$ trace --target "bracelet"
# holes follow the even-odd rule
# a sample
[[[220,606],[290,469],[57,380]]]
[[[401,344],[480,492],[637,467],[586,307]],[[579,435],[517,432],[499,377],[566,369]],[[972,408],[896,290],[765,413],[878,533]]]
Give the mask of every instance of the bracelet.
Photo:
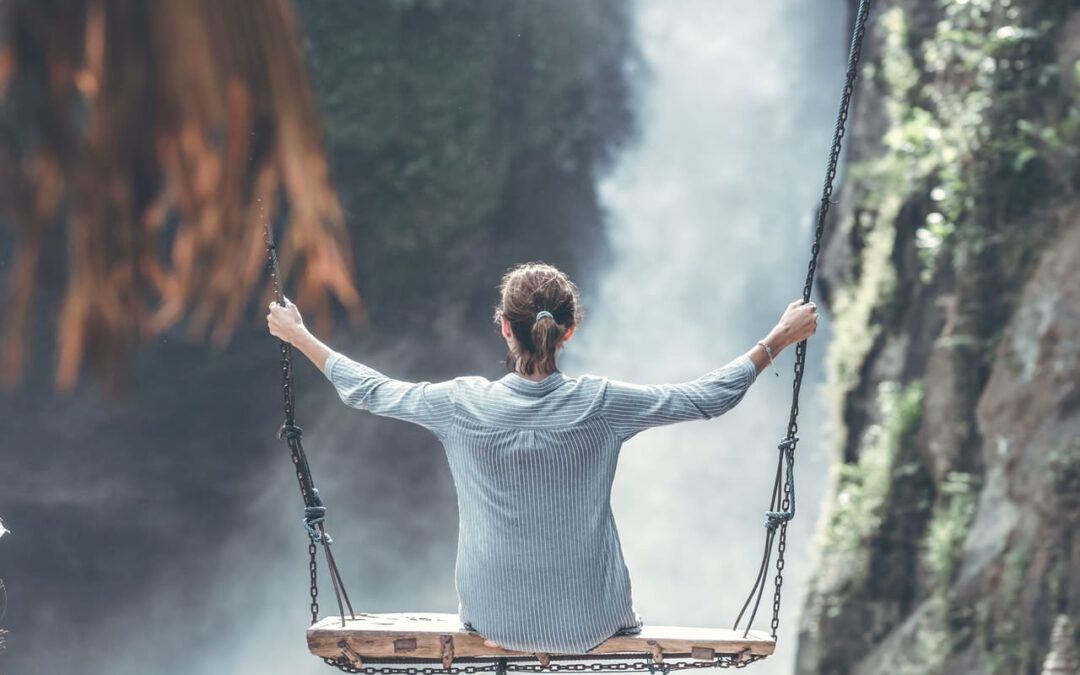
[[[768,358],[770,367],[772,367],[776,376],[779,377],[779,371],[775,367],[774,360],[774,356],[772,351],[770,347],[763,341],[759,341],[755,344],[762,346],[766,353]]]

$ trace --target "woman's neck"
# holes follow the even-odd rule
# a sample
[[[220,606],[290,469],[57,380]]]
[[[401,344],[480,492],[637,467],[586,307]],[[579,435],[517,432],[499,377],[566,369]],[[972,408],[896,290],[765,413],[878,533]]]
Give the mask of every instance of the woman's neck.
[[[517,370],[516,374],[526,379],[534,381],[541,381],[545,379],[553,373],[554,371],[544,373],[538,371],[532,374],[528,374],[520,370]]]

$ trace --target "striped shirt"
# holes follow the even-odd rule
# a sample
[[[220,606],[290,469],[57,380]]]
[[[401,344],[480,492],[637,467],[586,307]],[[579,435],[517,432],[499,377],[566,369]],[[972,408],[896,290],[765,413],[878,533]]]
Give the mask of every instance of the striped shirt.
[[[585,653],[617,632],[636,633],[642,622],[632,603],[630,574],[625,563],[610,503],[611,488],[622,443],[647,428],[684,421],[717,417],[735,406],[755,379],[757,369],[745,355],[695,380],[678,384],[636,385],[591,375],[572,378],[557,370],[538,382],[511,372],[495,381],[473,375],[439,383],[398,381],[335,352],[325,363],[324,373],[347,405],[425,426],[440,439],[446,451],[458,498],[459,531],[455,581],[462,623],[506,648],[528,652]]]

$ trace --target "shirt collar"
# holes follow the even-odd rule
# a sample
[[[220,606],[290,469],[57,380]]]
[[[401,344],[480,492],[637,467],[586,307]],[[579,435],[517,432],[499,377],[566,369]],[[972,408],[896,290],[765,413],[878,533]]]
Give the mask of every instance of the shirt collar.
[[[498,381],[517,393],[529,396],[543,396],[555,390],[565,382],[566,377],[560,370],[555,370],[543,379],[538,381],[531,380],[515,372],[508,373]]]

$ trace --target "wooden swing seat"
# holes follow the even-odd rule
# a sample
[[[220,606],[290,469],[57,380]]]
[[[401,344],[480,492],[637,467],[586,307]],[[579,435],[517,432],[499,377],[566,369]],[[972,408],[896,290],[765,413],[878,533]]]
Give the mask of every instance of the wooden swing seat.
[[[347,619],[343,627],[341,617],[326,617],[306,630],[311,654],[332,659],[344,656],[358,665],[362,660],[425,659],[441,661],[447,669],[455,658],[488,658],[530,656],[534,654],[489,647],[484,644],[485,638],[477,633],[466,630],[455,613],[388,613],[380,614],[358,613],[355,619]],[[752,655],[760,658],[774,653],[775,641],[766,631],[752,631],[744,638],[742,630],[645,625],[639,634],[614,636],[580,657],[587,660],[589,655],[626,653],[651,654],[654,661],[661,662],[664,656],[678,656],[709,660],[720,654],[735,654],[748,658]],[[536,654],[544,666],[551,655]]]

